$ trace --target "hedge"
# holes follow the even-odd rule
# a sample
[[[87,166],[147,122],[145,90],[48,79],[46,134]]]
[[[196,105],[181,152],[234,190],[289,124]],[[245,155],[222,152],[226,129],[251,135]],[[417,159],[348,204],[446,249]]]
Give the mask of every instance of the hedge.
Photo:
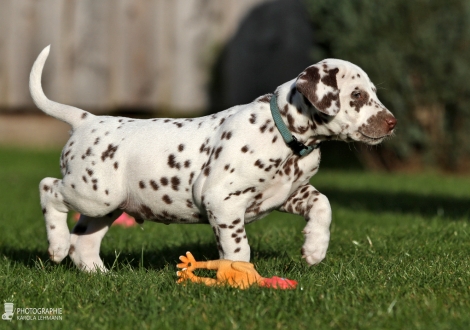
[[[449,169],[461,168],[470,157],[470,145],[467,138],[470,127],[470,2],[463,0],[393,0],[389,1],[371,0],[340,1],[322,0],[305,0],[314,29],[315,45],[312,56],[315,62],[327,57],[339,58],[353,62],[364,69],[379,89],[379,98],[397,116],[399,124],[394,138],[387,141],[383,147],[377,150],[377,157],[381,157],[386,166],[391,167],[398,163],[406,163],[418,159],[422,164]]]

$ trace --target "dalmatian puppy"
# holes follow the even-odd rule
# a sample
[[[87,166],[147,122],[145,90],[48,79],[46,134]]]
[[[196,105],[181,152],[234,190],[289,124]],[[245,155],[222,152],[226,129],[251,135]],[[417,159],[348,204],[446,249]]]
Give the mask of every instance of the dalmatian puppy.
[[[212,227],[221,259],[250,261],[250,250],[244,226],[274,210],[305,216],[307,223],[304,229],[305,240],[301,252],[308,265],[318,264],[325,257],[329,241],[329,228],[332,216],[329,200],[308,182],[318,170],[320,161],[319,143],[327,140],[360,141],[373,145],[392,135],[397,121],[377,98],[376,89],[364,71],[352,63],[336,59],[327,59],[305,69],[298,77],[279,86],[273,93],[259,97],[251,103],[237,106],[210,116],[188,119],[155,119],[139,120],[120,117],[96,116],[86,111],[49,100],[43,92],[41,84],[42,69],[50,51],[46,46],[33,65],[30,77],[30,91],[36,105],[47,114],[67,123],[72,127],[71,135],[62,152],[60,163],[63,179],[45,178],[40,183],[40,200],[46,224],[50,258],[58,263],[69,255],[77,267],[85,271],[106,270],[99,255],[101,241],[114,220],[124,212],[133,216],[139,224],[146,220],[168,224],[174,223],[189,224],[206,223]],[[70,234],[66,221],[69,210],[78,211],[82,215]],[[273,115],[276,111],[281,119],[276,124]],[[287,141],[285,134],[295,136],[294,141]]]

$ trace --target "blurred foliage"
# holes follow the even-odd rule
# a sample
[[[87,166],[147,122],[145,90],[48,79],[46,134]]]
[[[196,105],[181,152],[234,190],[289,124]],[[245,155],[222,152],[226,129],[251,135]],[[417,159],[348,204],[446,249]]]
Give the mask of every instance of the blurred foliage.
[[[327,57],[334,57],[351,61],[364,69],[378,88],[381,101],[397,116],[399,124],[394,138],[386,142],[385,147],[378,149],[378,153],[388,152],[385,162],[393,163],[398,158],[404,163],[413,159],[419,159],[421,163],[448,169],[460,168],[470,156],[470,145],[467,141],[467,134],[470,130],[470,57],[470,1],[464,0],[380,0],[331,1],[327,0],[305,0],[314,26],[316,48],[313,55],[315,62]]]

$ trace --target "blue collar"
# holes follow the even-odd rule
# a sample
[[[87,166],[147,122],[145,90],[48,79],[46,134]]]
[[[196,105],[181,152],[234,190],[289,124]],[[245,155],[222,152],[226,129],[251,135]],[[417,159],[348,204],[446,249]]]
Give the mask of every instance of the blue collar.
[[[289,130],[285,124],[281,116],[277,103],[277,98],[275,94],[272,94],[270,102],[270,107],[273,119],[282,137],[285,142],[293,151],[293,152],[301,157],[307,155],[320,146],[320,143],[312,146],[307,146],[297,140],[297,138],[291,134]]]

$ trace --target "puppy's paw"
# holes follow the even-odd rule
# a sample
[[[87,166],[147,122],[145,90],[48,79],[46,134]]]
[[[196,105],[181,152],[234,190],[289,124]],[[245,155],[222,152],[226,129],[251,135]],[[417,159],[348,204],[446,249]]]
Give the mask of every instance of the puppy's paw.
[[[69,250],[69,246],[67,245],[62,245],[64,246],[58,245],[53,245],[55,246],[50,245],[48,249],[49,258],[54,262],[56,263],[60,263],[68,254]]]
[[[324,246],[312,244],[309,245],[305,244],[304,245],[301,250],[302,256],[305,260],[310,266],[315,265],[319,263],[325,258],[328,245]]]

